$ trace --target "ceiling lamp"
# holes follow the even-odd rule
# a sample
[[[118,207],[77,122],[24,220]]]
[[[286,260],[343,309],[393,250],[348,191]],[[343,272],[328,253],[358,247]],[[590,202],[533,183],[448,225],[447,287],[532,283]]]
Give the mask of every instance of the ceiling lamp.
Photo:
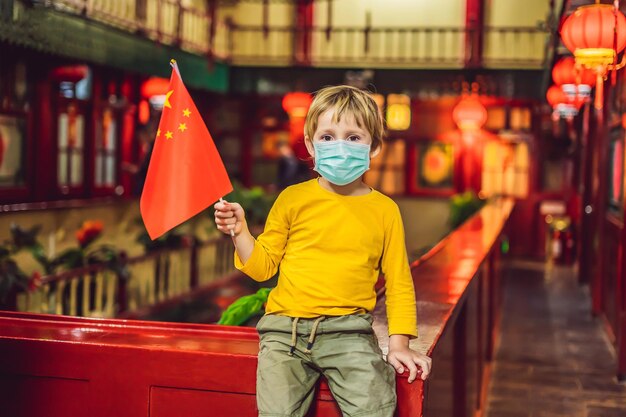
[[[626,46],[626,17],[612,5],[600,4],[596,0],[596,4],[578,7],[564,22],[560,31],[563,42],[568,49],[574,54],[576,63],[593,71],[596,75],[596,88],[595,107],[600,110],[603,105],[603,80],[606,76],[609,69],[620,69],[623,63],[616,66],[617,56]]]

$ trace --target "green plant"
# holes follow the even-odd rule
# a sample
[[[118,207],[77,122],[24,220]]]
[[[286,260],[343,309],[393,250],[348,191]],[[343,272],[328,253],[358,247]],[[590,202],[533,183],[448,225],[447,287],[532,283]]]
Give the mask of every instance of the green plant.
[[[485,200],[480,199],[473,191],[467,191],[463,193],[453,195],[450,199],[450,215],[449,222],[452,229],[456,228],[459,226],[472,215],[476,212],[485,204]]]
[[[76,236],[79,246],[67,249],[60,254],[53,262],[56,265],[62,266],[68,270],[96,264],[102,264],[122,278],[128,278],[129,272],[126,263],[126,256],[124,252],[121,252],[111,245],[104,244],[97,246],[92,244],[101,236],[103,229],[103,224],[99,221],[85,221],[76,233]]]
[[[233,185],[233,191],[225,197],[225,200],[238,203],[242,206],[246,214],[246,220],[250,226],[259,226],[264,224],[277,195],[266,192],[263,188],[257,186],[250,188],[245,188],[240,184],[235,182]],[[209,216],[213,217],[213,212],[211,211]]]
[[[102,221],[85,221],[76,234],[78,246],[67,249],[54,258],[48,257],[42,245],[36,238],[42,227],[38,224],[27,230],[23,229],[15,223],[10,226],[11,239],[0,244],[0,305],[6,305],[10,294],[20,290],[31,291],[40,286],[42,274],[40,271],[34,271],[30,277],[22,270],[15,259],[15,256],[23,251],[29,252],[41,267],[45,275],[52,275],[60,268],[68,270],[96,264],[102,264],[122,278],[127,278],[129,273],[126,263],[126,255],[110,245],[94,245],[94,243],[101,234],[103,229]]]
[[[145,231],[138,235],[136,241],[142,245],[146,253],[164,249],[175,249],[183,247],[189,242],[189,238],[187,236],[178,233],[174,230],[169,232],[154,240],[152,240],[146,231]]]
[[[223,312],[218,324],[238,326],[243,324],[256,315],[262,315],[264,312],[264,306],[267,301],[270,291],[274,288],[261,288],[254,294],[241,297],[234,302]]]
[[[33,226],[30,230],[21,229],[17,224],[13,223],[10,228],[11,240],[5,240],[0,246],[0,305],[6,305],[10,294],[19,290],[31,290],[38,287],[41,277],[40,271],[35,271],[30,277],[20,268],[15,259],[15,256],[22,251],[29,251],[32,255],[42,266],[46,273],[54,268],[54,262],[47,258],[41,244],[37,241],[36,237],[41,229],[40,225]]]

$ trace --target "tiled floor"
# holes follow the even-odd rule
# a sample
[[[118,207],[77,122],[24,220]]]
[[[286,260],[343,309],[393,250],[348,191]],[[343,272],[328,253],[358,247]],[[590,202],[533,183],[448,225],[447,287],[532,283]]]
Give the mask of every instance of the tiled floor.
[[[626,386],[618,384],[615,377],[615,356],[599,320],[591,317],[588,288],[577,285],[574,269],[557,266],[550,271],[544,271],[543,264],[527,262],[514,262],[506,266],[501,339],[492,370],[492,376],[487,401],[486,417],[626,417]]]

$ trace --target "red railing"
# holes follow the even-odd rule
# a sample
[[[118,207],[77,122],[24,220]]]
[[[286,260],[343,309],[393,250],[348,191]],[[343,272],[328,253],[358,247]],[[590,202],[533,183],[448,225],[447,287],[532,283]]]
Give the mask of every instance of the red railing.
[[[155,417],[198,415],[254,417],[258,414],[255,405],[255,371],[257,363],[258,339],[255,329],[239,327],[97,319],[21,313],[0,312],[0,409],[8,416],[84,416],[95,417],[148,415]],[[445,241],[430,253],[428,260],[412,266],[419,317],[419,338],[411,341],[411,348],[430,355],[433,360],[432,373],[427,382],[408,383],[406,374],[397,376],[398,417],[445,417],[485,415],[485,399],[499,322],[500,291],[500,237],[506,227],[513,205],[511,200],[497,200],[490,203],[447,237]],[[321,383],[308,417],[337,417],[341,414],[326,384]],[[373,312],[374,326],[382,350],[386,351],[388,342],[384,297],[382,293]]]

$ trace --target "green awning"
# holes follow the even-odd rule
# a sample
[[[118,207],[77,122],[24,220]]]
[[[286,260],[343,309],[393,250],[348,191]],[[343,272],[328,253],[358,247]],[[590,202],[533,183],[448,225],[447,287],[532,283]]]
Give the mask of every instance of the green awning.
[[[134,72],[165,77],[169,77],[171,70],[169,63],[170,59],[176,59],[186,85],[190,87],[217,92],[226,92],[228,87],[229,67],[222,63],[214,63],[211,69],[205,57],[154,42],[82,17],[67,15],[44,7],[16,8],[12,16],[1,16],[0,21],[0,39],[9,43],[35,49],[92,63],[100,64]]]

